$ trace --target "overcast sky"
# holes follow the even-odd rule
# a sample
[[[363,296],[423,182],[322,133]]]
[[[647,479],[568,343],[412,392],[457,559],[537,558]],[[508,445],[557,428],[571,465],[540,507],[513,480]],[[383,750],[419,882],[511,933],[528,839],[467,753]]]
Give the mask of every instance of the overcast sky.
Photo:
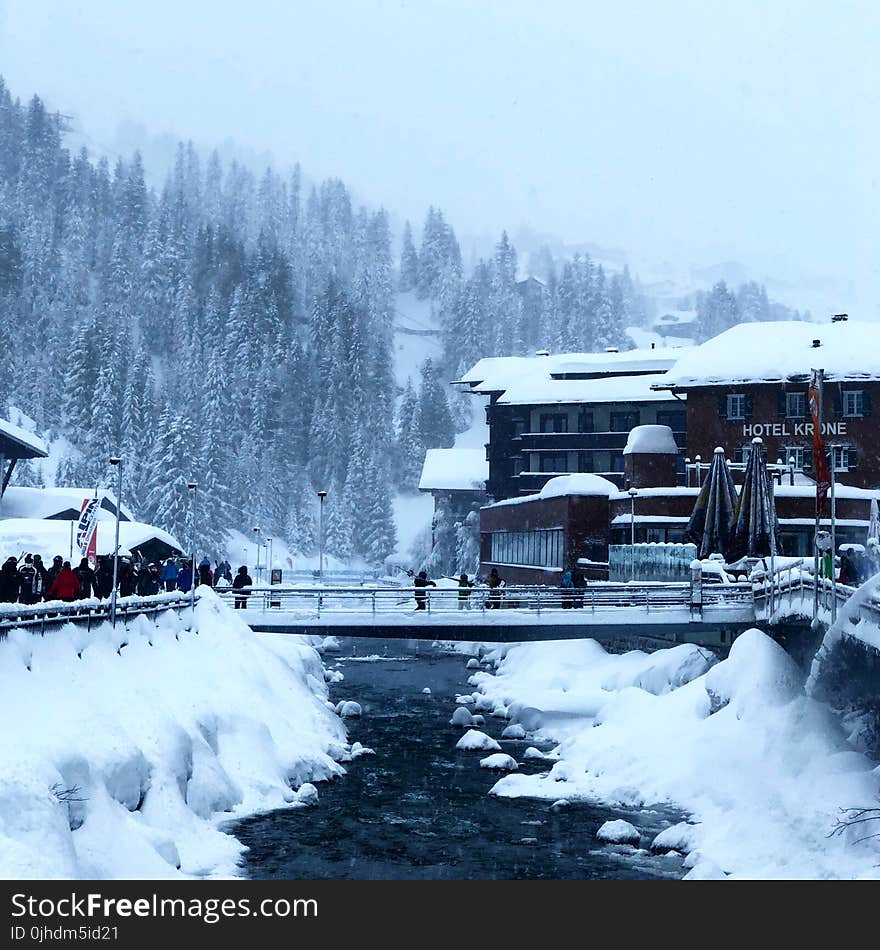
[[[312,177],[339,175],[362,197],[420,223],[429,202],[440,206],[463,235],[516,231],[523,225],[564,238],[624,248],[642,272],[666,261],[682,271],[735,258],[759,279],[773,275],[803,286],[803,303],[876,315],[880,276],[876,250],[880,7],[870,2],[706,2],[546,1],[287,0],[0,0],[0,72],[20,97],[38,92],[77,121],[96,142],[113,142],[121,119],[211,145],[230,137],[253,151],[269,150],[280,165],[297,159]]]

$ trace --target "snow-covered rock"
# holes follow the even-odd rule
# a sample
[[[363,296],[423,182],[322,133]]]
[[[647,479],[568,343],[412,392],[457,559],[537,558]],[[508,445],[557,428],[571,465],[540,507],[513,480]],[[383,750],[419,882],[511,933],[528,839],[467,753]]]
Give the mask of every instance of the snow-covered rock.
[[[526,736],[526,730],[519,724],[512,724],[507,726],[506,726],[502,733],[501,739],[518,740],[523,740]]]
[[[638,845],[641,839],[641,834],[632,824],[622,819],[618,819],[605,822],[598,830],[596,836],[598,840],[606,843]]]
[[[725,873],[713,862],[707,858],[701,858],[684,877],[683,880],[722,880],[726,878]]]
[[[337,670],[325,669],[324,674],[324,680],[329,684],[333,684],[341,682],[344,680],[344,674]]]
[[[501,747],[497,741],[485,733],[470,728],[457,742],[455,748],[459,750],[469,751],[474,750],[486,751],[493,750],[500,750]]]
[[[542,760],[546,758],[545,753],[534,747],[528,747],[523,754],[523,759],[540,759]]]
[[[497,753],[480,760],[480,767],[486,769],[510,771],[514,771],[518,769],[518,765],[512,757],[503,753]]]
[[[304,783],[296,792],[296,802],[306,805],[316,805],[319,799],[318,790],[312,783]]]
[[[338,639],[334,636],[328,636],[323,639],[319,648],[320,652],[341,652],[342,648]]]
[[[359,703],[352,701],[345,701],[341,703],[340,702],[338,711],[340,716],[343,718],[352,718],[362,716],[362,708]]]
[[[432,690],[428,687],[424,687],[421,692],[426,695],[432,695]]]
[[[550,807],[550,811],[557,812],[569,807],[571,803],[566,799],[559,799],[554,801]]]
[[[480,669],[480,664],[479,660],[475,658],[472,658],[467,661],[466,668],[469,669]]]
[[[672,850],[686,854],[695,848],[697,826],[684,822],[680,822],[665,829],[656,835],[651,844],[651,850],[657,852],[664,852]]]
[[[450,724],[457,726],[471,726],[473,723],[473,716],[465,706],[458,706],[453,712]]]
[[[492,717],[495,718],[507,719],[508,716],[507,707],[502,704],[498,704],[492,709],[491,714]]]
[[[485,725],[485,719],[482,715],[478,714],[473,714],[471,718],[471,724],[476,726],[478,725],[480,726]]]

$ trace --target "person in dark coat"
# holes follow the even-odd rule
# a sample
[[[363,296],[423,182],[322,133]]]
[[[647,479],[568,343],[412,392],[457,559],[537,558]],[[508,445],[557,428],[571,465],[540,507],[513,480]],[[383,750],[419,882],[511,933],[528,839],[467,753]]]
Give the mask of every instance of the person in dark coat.
[[[243,591],[242,588],[248,588],[252,586],[253,582],[249,574],[246,566],[240,566],[232,584],[233,589],[235,592],[235,609],[246,609],[249,591]]]
[[[113,590],[113,558],[105,556],[99,556],[96,574],[97,592],[97,596],[103,599],[110,598]]]
[[[97,578],[86,557],[83,557],[79,565],[74,571],[80,583],[80,599],[86,599],[93,596],[97,597]]]
[[[161,589],[161,580],[158,565],[152,562],[148,568],[143,569],[140,573],[138,581],[137,593],[141,596],[152,596],[158,594]]]
[[[467,574],[462,573],[459,578],[458,584],[459,588],[458,593],[458,610],[470,609],[469,599],[471,590],[474,586],[474,582],[470,581]]]
[[[18,569],[19,577],[19,602],[23,604],[35,604],[39,598],[35,595],[34,590],[36,578],[36,571],[33,562],[32,554],[26,554],[23,562]]]
[[[46,574],[45,584],[46,598],[48,601],[48,591],[55,579],[62,569],[63,559],[60,555],[56,555],[53,559],[53,564],[48,570]]]
[[[414,586],[416,589],[414,595],[416,602],[416,610],[426,610],[427,593],[425,589],[429,586],[436,587],[436,583],[428,579],[426,571],[422,570],[414,579]]]
[[[193,576],[192,569],[192,565],[190,561],[185,561],[178,572],[177,585],[177,590],[187,594],[192,586],[192,580]]]
[[[118,576],[119,592],[120,596],[125,597],[134,595],[137,589],[138,580],[138,576],[131,563],[128,559],[122,559],[119,564],[118,571]]]
[[[587,580],[585,574],[576,565],[572,571],[572,578],[575,590],[574,606],[581,609],[584,605],[585,592],[587,585]]]
[[[34,585],[33,591],[35,596],[35,602],[39,602],[43,600],[47,589],[47,570],[39,554],[35,554],[33,558],[33,565],[35,570]]]
[[[69,561],[64,561],[60,570],[49,587],[47,593],[47,600],[61,600],[67,602],[71,602],[79,598],[80,592],[80,581],[72,569]]]
[[[503,582],[496,568],[492,568],[488,581],[489,590],[488,607],[496,609],[500,608],[500,604]]]
[[[210,563],[206,558],[198,565],[198,574],[197,585],[205,585],[209,587],[213,587],[213,574],[210,567]]]
[[[15,556],[10,556],[0,569],[0,602],[10,603],[14,603],[18,601],[20,586],[20,577]]]

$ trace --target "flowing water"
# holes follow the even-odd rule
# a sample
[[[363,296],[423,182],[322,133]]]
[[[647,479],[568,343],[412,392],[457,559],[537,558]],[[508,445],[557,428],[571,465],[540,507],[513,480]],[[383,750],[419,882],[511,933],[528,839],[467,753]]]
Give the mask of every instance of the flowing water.
[[[487,794],[501,773],[479,768],[479,760],[489,753],[456,751],[455,744],[464,730],[449,724],[457,693],[470,692],[465,655],[445,653],[409,642],[347,640],[338,660],[328,655],[324,662],[344,673],[344,681],[331,687],[331,700],[354,700],[362,706],[363,717],[346,720],[350,742],[359,741],[376,752],[346,764],[347,775],[319,785],[318,807],[275,810],[240,821],[229,830],[249,848],[243,859],[242,875],[257,879],[481,879],[654,878],[683,876],[680,857],[651,855],[646,851],[600,844],[594,837],[599,825],[611,818],[626,818],[642,831],[644,848],[660,829],[682,818],[668,808],[625,810],[576,803],[554,812],[545,800],[495,798]],[[506,721],[487,717],[485,726],[478,727],[500,741],[503,750],[518,760],[521,773],[543,772],[551,766],[547,761],[522,759],[523,750],[536,742],[499,740]]]

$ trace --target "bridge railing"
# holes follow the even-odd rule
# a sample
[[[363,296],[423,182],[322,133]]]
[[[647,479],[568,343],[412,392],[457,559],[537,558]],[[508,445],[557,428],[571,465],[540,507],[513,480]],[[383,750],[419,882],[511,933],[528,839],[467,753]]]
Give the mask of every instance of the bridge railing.
[[[0,636],[4,636],[9,630],[19,628],[38,632],[70,622],[89,627],[110,619],[110,601],[92,598],[70,602],[54,601],[30,605],[18,603],[0,603]],[[153,615],[171,609],[182,609],[190,606],[191,600],[190,594],[176,592],[147,596],[132,596],[117,599],[117,621],[125,622],[136,615]]]
[[[693,605],[691,584],[685,583],[632,584],[596,583],[581,589],[568,589],[533,586],[506,586],[499,589],[475,588],[462,595],[457,587],[413,588],[251,587],[245,604],[249,610],[311,613],[318,616],[325,612],[382,614],[413,610],[421,605],[426,612],[488,611],[495,609],[516,609],[540,612],[546,610],[581,609],[593,611],[611,608],[635,608],[646,612],[671,608],[688,608]],[[704,584],[702,588],[702,607],[752,607],[754,600],[752,585],[745,583],[729,584]],[[236,592],[223,592],[224,600],[236,600]],[[240,592],[237,599],[245,600]]]

